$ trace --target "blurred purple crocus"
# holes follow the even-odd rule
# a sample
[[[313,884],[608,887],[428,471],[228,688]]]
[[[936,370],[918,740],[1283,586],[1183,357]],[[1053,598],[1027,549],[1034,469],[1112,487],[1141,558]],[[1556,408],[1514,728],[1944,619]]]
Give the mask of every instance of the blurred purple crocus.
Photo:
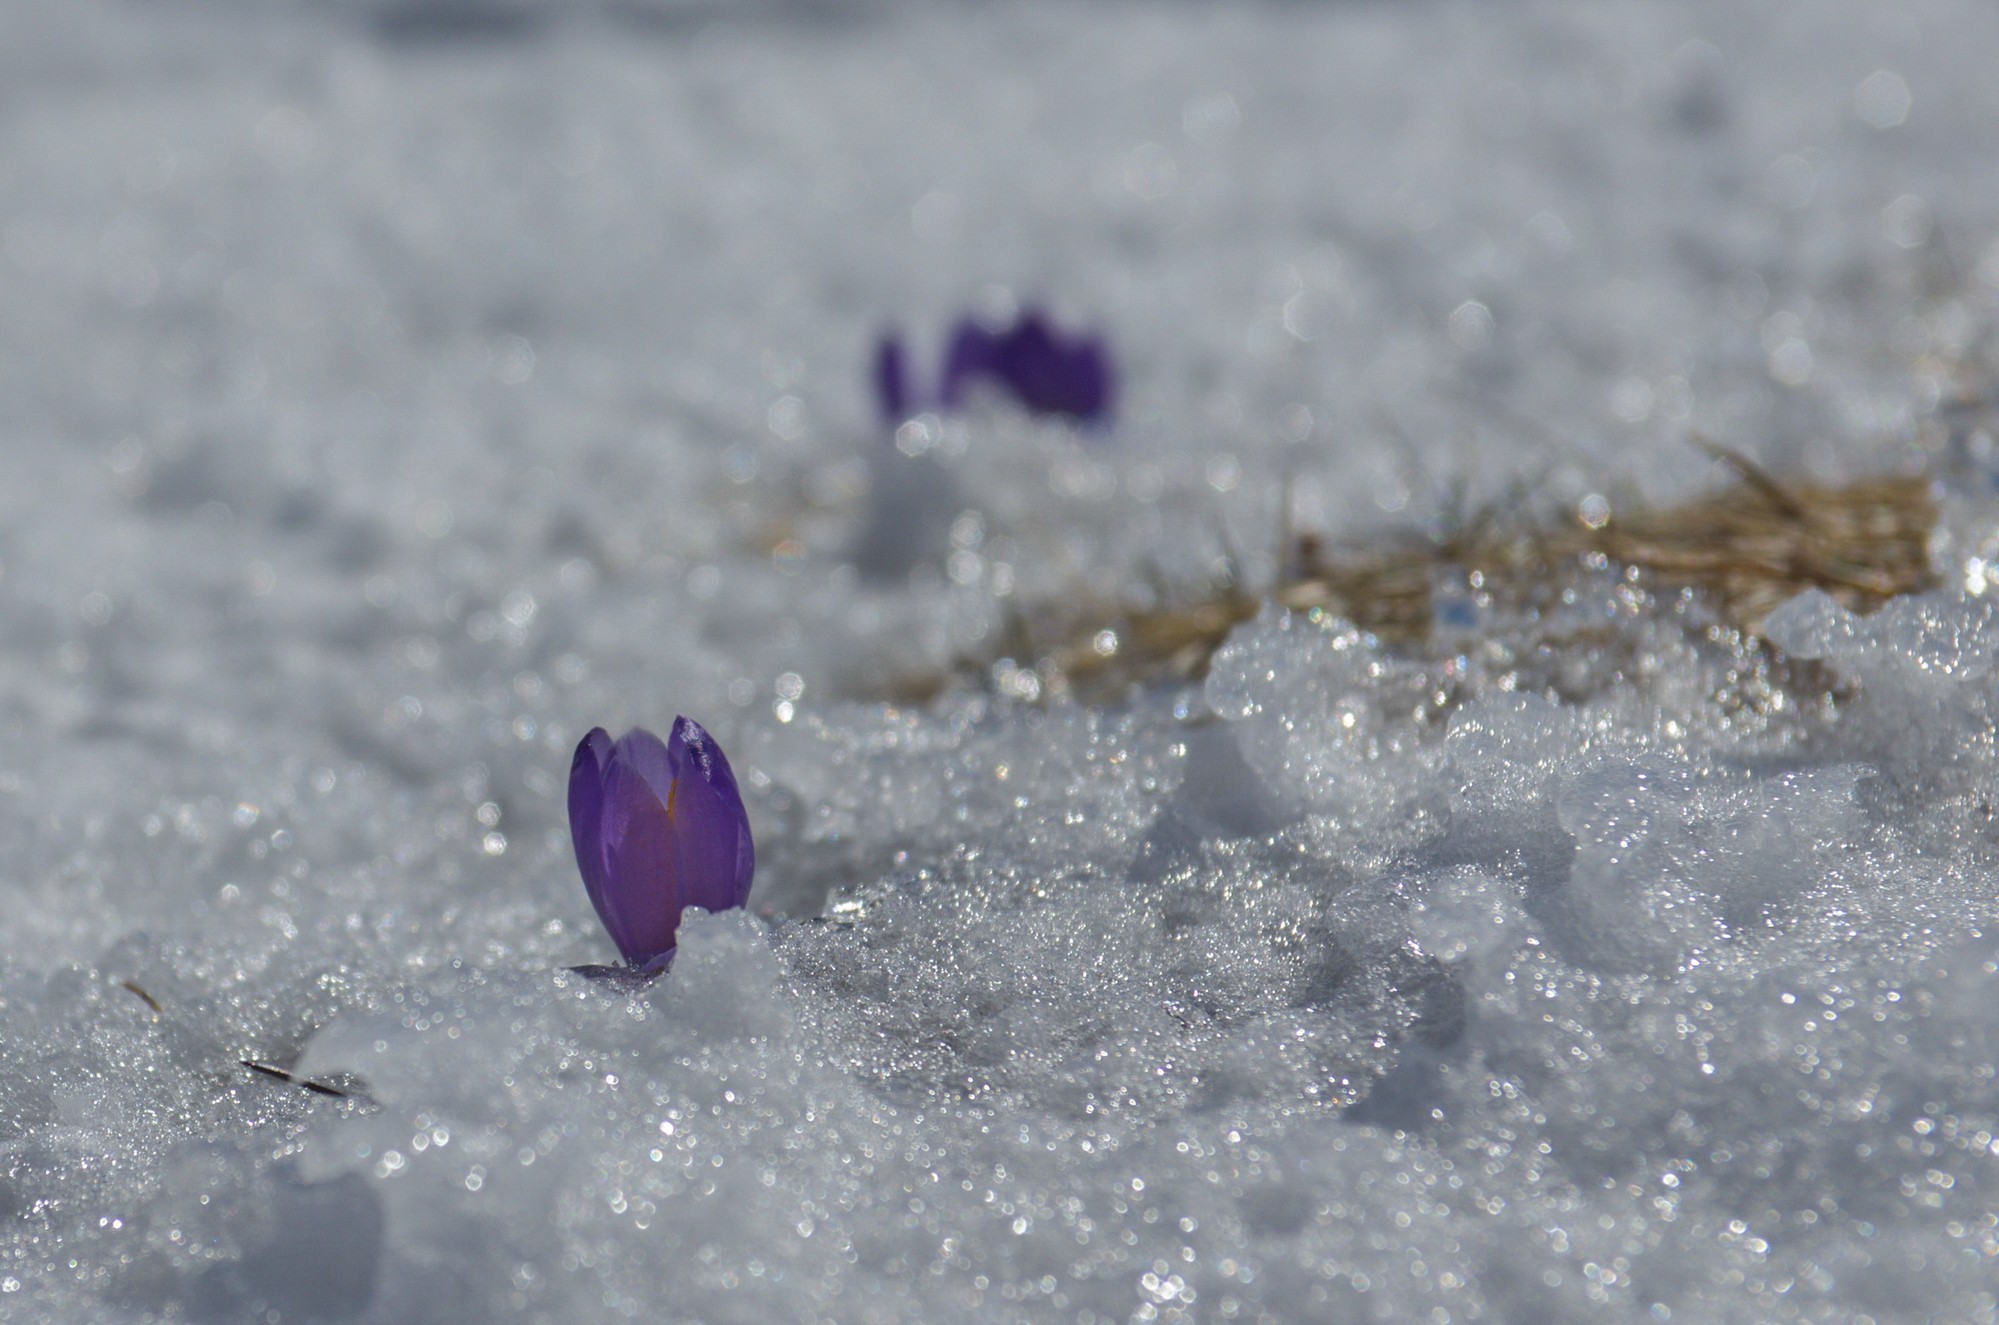
[[[973,387],[981,382],[1004,391],[1033,414],[1063,416],[1091,426],[1109,423],[1115,395],[1115,372],[1107,346],[1101,338],[1085,334],[1070,336],[1058,331],[1041,311],[1029,307],[1009,327],[995,331],[970,318],[961,318],[951,332],[936,403],[943,409],[959,409]],[[901,341],[891,333],[879,342],[874,363],[874,385],[884,417],[898,424],[920,405],[909,387]]]
[[[636,727],[614,743],[600,727],[589,732],[577,746],[567,795],[572,841],[588,895],[621,954],[631,966],[647,972],[663,970],[674,956],[677,926],[687,905],[714,911],[746,904],[754,872],[753,843],[745,809],[727,758],[705,730],[687,717],[677,717],[667,741]]]

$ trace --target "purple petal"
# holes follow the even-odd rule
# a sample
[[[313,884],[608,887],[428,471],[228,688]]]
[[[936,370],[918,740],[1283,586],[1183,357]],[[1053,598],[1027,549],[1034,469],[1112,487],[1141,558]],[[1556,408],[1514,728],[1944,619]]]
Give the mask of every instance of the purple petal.
[[[1072,348],[1063,360],[1059,386],[1050,391],[1046,411],[1063,414],[1085,424],[1107,423],[1111,408],[1111,380],[1108,362],[1096,346],[1080,345]]]
[[[643,775],[631,766],[613,760],[606,778],[604,832],[609,880],[597,908],[607,930],[628,962],[642,966],[672,949],[682,908],[676,833],[669,814]]]
[[[1111,375],[1107,352],[1101,342],[1088,336],[1065,341],[1038,312],[1028,311],[1011,331],[1001,338],[996,351],[996,372],[1027,409],[1041,414],[1063,414],[1083,421],[1102,421],[1109,412]]]
[[[878,406],[885,421],[892,425],[899,424],[911,414],[911,405],[903,347],[900,338],[891,333],[882,336],[878,342],[873,363],[873,380]]]
[[[1007,329],[997,334],[968,319],[960,322],[954,330],[943,373],[941,404],[954,408],[962,405],[972,384],[982,380],[996,384],[1032,413],[1065,415],[1088,424],[1108,422],[1114,391],[1114,374],[1107,347],[1098,337],[1064,337],[1038,309],[1029,308]]]
[[[1062,368],[1061,351],[1052,334],[1038,315],[1029,313],[999,342],[996,355],[998,375],[1019,402],[1032,412],[1041,413],[1053,412],[1062,387]]]
[[[579,744],[574,755],[568,791],[568,809],[573,847],[586,890],[593,904],[602,912],[601,899],[608,875],[602,836],[605,765],[612,751],[612,742],[603,728],[593,728]]]
[[[634,728],[614,744],[612,761],[630,768],[642,776],[657,800],[664,804],[670,794],[676,770],[665,743],[652,732],[642,728]]]
[[[734,775],[722,750],[697,722],[677,717],[666,749],[675,769],[675,791],[668,804],[680,853],[684,903],[713,911],[745,905],[754,875],[754,849],[748,819]]]
[[[940,401],[946,408],[955,408],[962,404],[967,387],[973,380],[994,378],[998,369],[999,341],[993,334],[975,322],[965,318],[954,329],[947,352],[940,387]]]

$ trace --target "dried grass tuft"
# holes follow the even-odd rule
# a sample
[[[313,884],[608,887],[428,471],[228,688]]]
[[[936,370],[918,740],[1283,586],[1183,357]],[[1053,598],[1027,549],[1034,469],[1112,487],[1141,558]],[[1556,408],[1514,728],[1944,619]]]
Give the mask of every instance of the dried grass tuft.
[[[1709,495],[1664,508],[1569,510],[1559,518],[1541,520],[1493,507],[1447,535],[1362,548],[1325,547],[1310,537],[1297,539],[1284,580],[1266,596],[1226,585],[1192,602],[1122,613],[1104,605],[1045,614],[1037,628],[1020,618],[1004,643],[1025,682],[1015,693],[1104,693],[1139,685],[1198,678],[1232,629],[1255,615],[1268,597],[1290,610],[1341,616],[1398,648],[1420,652],[1436,640],[1439,585],[1469,585],[1486,607],[1532,614],[1578,575],[1613,571],[1655,595],[1691,590],[1703,596],[1720,624],[1753,639],[1774,607],[1803,590],[1819,588],[1853,611],[1871,612],[1892,596],[1925,590],[1939,582],[1928,551],[1938,515],[1931,479],[1883,475],[1839,485],[1779,480],[1739,454],[1701,443],[1740,475],[1738,482]],[[994,661],[967,659],[953,676],[914,678],[899,697],[920,701],[959,679],[995,679]]]

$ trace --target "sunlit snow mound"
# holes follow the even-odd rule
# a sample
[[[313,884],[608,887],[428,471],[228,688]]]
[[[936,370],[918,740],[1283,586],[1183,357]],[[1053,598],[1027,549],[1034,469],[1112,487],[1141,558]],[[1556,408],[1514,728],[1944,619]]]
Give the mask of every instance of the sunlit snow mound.
[[[780,849],[909,863],[837,893],[824,919],[696,918],[668,978],[631,987],[521,961],[394,963],[390,945],[332,933],[258,943],[266,917],[216,913],[200,939],[125,940],[92,967],[9,983],[5,1208],[17,1229],[6,1283],[69,1319],[177,1308],[195,1319],[481,1320],[666,1314],[669,1319],[1130,1319],[1420,1319],[1434,1308],[1524,1319],[1816,1316],[1975,1319],[1991,1310],[1999,941],[1991,933],[1999,616],[1987,601],[1939,594],[1859,619],[1812,595],[1786,605],[1771,630],[1840,701],[1807,719],[1718,711],[1702,698],[1736,657],[1700,648],[1646,654],[1650,677],[1568,705],[1494,686],[1428,716],[1411,706],[1450,666],[1397,661],[1353,631],[1270,615],[1236,634],[1201,692],[1107,717],[1069,708],[837,713],[757,756],[778,783],[792,765],[828,770]],[[239,1058],[281,1062],[344,1098],[244,1076]],[[342,814],[330,799],[280,812],[299,829]],[[212,829],[234,852],[268,839],[236,819]],[[851,815],[853,797],[908,809],[902,818]],[[78,1259],[73,1275],[36,1263],[56,1246]]]

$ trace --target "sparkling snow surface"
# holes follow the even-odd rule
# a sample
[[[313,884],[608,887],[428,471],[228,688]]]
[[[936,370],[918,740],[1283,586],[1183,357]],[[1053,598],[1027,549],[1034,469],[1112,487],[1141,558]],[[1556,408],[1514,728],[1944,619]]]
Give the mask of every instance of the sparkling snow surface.
[[[1990,327],[1999,308],[1999,9],[1980,3],[664,3],[7,0],[0,25],[0,1321],[905,1322],[1987,1321],[1999,1313],[1999,613],[1981,592],[1994,510]],[[1462,655],[1401,655],[1350,629],[1267,613],[1235,634],[1203,683],[1098,706],[1017,703],[1022,681],[885,706],[956,656],[998,657],[1013,603],[1140,602],[1271,575],[1283,483],[1299,524],[1341,539],[1422,528],[1523,485],[1539,501],[1680,497],[1728,478],[1684,440],[1693,431],[1820,479],[1929,468],[1951,508],[1946,590],[1860,620],[1809,594],[1771,621],[1787,666],[1702,629],[1701,606],[1581,581],[1569,652],[1536,651],[1517,620],[1475,622]],[[669,977],[639,988],[569,972],[613,957],[574,871],[562,808],[570,749],[589,726],[665,728],[682,711],[712,727],[744,781],[762,861],[752,912],[693,919]],[[951,317],[1033,301],[1111,338],[1125,373],[1118,426],[1086,437],[991,406],[889,439],[864,391],[873,336],[900,324],[929,365]],[[246,1058],[352,1093],[323,1094],[239,1067]]]

